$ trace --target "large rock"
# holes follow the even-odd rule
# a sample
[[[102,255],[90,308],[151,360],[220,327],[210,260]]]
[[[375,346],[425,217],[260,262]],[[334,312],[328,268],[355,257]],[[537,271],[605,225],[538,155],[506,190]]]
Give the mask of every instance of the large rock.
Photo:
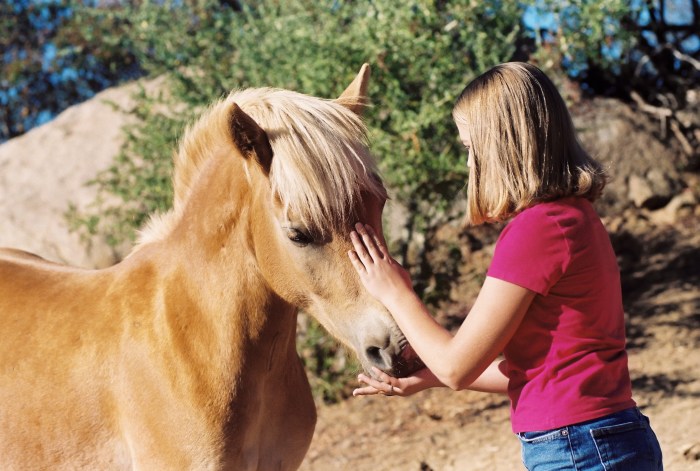
[[[630,207],[657,209],[664,206],[687,185],[679,168],[682,167],[683,155],[677,144],[673,142],[663,142],[654,134],[658,133],[660,124],[651,117],[617,100],[602,98],[586,101],[571,112],[584,148],[603,164],[609,174],[610,179],[598,208],[603,214],[617,214]]]
[[[112,264],[123,255],[110,248],[102,237],[82,241],[79,234],[70,232],[65,214],[71,203],[79,210],[84,209],[95,199],[96,187],[85,185],[101,171],[108,168],[119,151],[124,139],[120,128],[129,121],[129,115],[118,109],[130,109],[136,83],[105,90],[88,101],[65,110],[52,121],[0,146],[0,247],[14,247],[35,253],[50,260],[90,268],[104,267]],[[145,85],[148,90],[154,86],[154,81]]]

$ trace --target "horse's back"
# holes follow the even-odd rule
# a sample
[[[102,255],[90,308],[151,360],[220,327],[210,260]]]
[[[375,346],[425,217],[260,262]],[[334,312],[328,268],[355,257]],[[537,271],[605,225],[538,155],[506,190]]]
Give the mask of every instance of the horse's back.
[[[38,255],[33,253],[18,249],[12,248],[8,248],[2,247],[0,250],[0,260],[9,260],[13,259],[22,260],[47,261]]]
[[[89,337],[91,328],[83,320],[88,318],[88,310],[93,310],[86,304],[86,294],[93,290],[86,270],[74,268],[48,261],[34,254],[14,249],[0,249],[0,339],[0,367],[8,370],[8,377],[27,368],[35,361],[38,373],[61,361],[64,354],[67,355],[85,341],[75,342],[76,335],[84,339]]]
[[[106,385],[114,369],[105,353],[114,348],[97,335],[100,328],[99,307],[93,303],[99,296],[99,283],[107,280],[96,271],[75,268],[48,261],[36,255],[16,249],[0,249],[0,377],[0,463],[10,469],[30,469],[52,463],[55,469],[89,467],[97,457],[105,457],[101,463],[111,463],[108,467],[121,468],[128,465],[128,453],[115,434],[116,424],[112,423],[112,393]]]
[[[95,340],[95,334],[107,324],[112,322],[104,295],[113,278],[111,274],[105,271],[76,268],[48,261],[36,255],[16,249],[0,249],[0,339],[0,366],[6,366],[12,357],[46,355],[54,361],[59,361],[61,355]]]
[[[39,274],[53,271],[55,272],[59,271],[64,273],[69,272],[76,272],[83,271],[82,269],[69,266],[47,260],[36,254],[18,249],[0,247],[0,283],[11,281],[14,276],[21,270],[25,270],[33,271]]]
[[[84,270],[63,265],[46,260],[35,254],[16,249],[0,248],[0,331],[4,321],[14,314],[28,310],[35,311],[41,309],[41,304],[55,297],[59,292],[65,292],[70,283],[72,275],[83,272]]]

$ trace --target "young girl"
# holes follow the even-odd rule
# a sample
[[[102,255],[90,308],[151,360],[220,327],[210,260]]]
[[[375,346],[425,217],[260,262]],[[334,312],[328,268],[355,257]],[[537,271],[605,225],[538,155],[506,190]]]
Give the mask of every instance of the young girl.
[[[471,82],[458,98],[452,114],[467,152],[469,169],[467,224],[510,220],[498,239],[487,277],[471,311],[454,337],[436,322],[414,292],[407,272],[392,258],[372,228],[358,223],[352,235],[355,250],[348,253],[366,289],[390,311],[426,368],[407,378],[394,378],[376,369],[371,377],[361,374],[358,379],[366,385],[353,391],[356,396],[377,394],[407,396],[430,387],[443,386],[509,394],[512,428],[521,441],[523,461],[528,470],[662,470],[661,452],[656,436],[632,399],[625,347],[624,318],[618,267],[609,238],[591,203],[599,196],[606,182],[601,166],[582,149],[565,105],[555,86],[541,70],[527,63],[508,63],[496,66]],[[504,361],[494,361],[503,352]]]

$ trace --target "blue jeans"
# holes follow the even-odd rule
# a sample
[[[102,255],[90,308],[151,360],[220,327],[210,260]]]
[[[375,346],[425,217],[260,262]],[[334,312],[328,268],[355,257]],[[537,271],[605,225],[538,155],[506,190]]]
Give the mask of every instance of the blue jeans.
[[[523,462],[528,471],[552,471],[556,470],[587,471],[654,471],[663,470],[661,450],[657,438],[649,424],[649,419],[640,412],[638,408],[634,407],[601,418],[553,430],[533,432],[525,432],[517,434],[521,441]]]

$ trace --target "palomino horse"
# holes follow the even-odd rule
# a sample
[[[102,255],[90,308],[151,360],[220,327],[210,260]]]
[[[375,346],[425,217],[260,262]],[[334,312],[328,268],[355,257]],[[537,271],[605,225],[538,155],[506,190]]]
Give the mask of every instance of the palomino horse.
[[[152,220],[133,252],[121,263],[100,271],[66,267],[17,250],[0,251],[0,468],[4,470],[62,469],[96,469],[183,470],[189,469],[288,470],[299,467],[311,441],[316,418],[310,387],[295,349],[296,311],[302,309],[320,321],[328,331],[356,351],[364,367],[375,366],[398,375],[407,374],[405,340],[387,312],[364,291],[347,256],[352,223],[359,219],[380,228],[385,193],[366,145],[365,128],[356,113],[362,107],[368,76],[367,65],[339,99],[331,101],[275,89],[251,89],[233,93],[212,107],[187,131],[175,156],[173,210]]]

